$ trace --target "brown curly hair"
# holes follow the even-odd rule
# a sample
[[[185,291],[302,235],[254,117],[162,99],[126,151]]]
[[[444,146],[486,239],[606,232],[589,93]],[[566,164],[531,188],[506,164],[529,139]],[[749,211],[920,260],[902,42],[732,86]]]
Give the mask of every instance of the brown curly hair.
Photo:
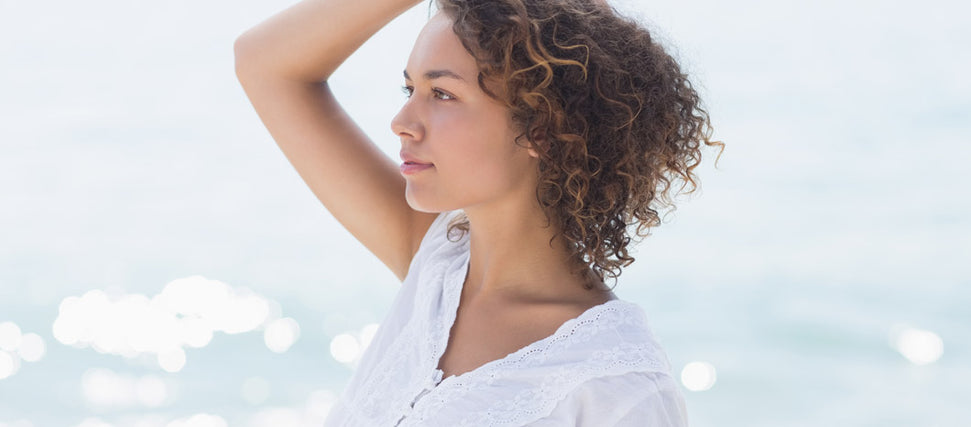
[[[659,45],[644,27],[615,11],[603,1],[579,0],[437,0],[438,8],[453,20],[453,29],[479,66],[478,85],[489,95],[507,104],[513,120],[524,132],[516,141],[524,141],[541,156],[536,196],[548,220],[569,244],[577,274],[589,267],[602,283],[606,275],[616,280],[622,269],[635,260],[627,251],[632,239],[627,227],[637,225],[634,236],[647,237],[651,228],[660,224],[659,209],[674,208],[672,185],[681,182],[678,192],[691,193],[698,187],[693,170],[700,163],[702,143],[724,149],[724,143],[711,140],[711,123],[698,95],[675,60]],[[461,216],[449,224],[448,235],[457,228],[467,233],[468,219]]]

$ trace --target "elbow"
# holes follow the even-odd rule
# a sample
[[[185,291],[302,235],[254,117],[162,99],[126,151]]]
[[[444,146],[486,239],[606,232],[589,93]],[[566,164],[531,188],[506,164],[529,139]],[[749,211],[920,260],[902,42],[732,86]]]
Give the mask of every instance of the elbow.
[[[306,64],[300,63],[294,63],[289,52],[286,52],[286,48],[270,42],[265,37],[251,29],[238,36],[233,43],[235,73],[238,79],[244,86],[249,82],[256,81],[260,82],[271,79],[310,83],[320,83],[325,79],[316,79],[306,76],[313,75],[305,71]]]
[[[264,79],[274,71],[267,67],[272,61],[267,57],[266,53],[265,44],[260,39],[253,35],[251,31],[247,31],[236,38],[233,44],[234,64],[234,70],[238,80],[245,86],[246,82],[256,79]]]
[[[233,46],[234,56],[234,67],[237,78],[242,81],[245,75],[249,73],[252,67],[251,53],[252,49],[249,42],[248,43],[247,33],[244,33],[235,39]]]

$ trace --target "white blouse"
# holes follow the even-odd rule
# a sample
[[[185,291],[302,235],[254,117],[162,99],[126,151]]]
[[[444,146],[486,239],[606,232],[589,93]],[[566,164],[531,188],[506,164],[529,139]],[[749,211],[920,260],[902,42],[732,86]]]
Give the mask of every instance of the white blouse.
[[[347,387],[329,414],[324,427],[487,426],[688,426],[684,398],[672,374],[667,356],[653,336],[642,307],[618,298],[593,307],[562,324],[554,334],[468,372],[442,379],[443,372],[436,367],[444,352],[456,314],[470,255],[468,232],[456,243],[446,239],[447,223],[460,211],[442,212],[427,231],[388,314],[365,351]]]

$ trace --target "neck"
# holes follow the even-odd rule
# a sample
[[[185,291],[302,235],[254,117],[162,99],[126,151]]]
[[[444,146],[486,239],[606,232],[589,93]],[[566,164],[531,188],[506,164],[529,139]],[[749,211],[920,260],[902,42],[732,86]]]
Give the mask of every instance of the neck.
[[[556,233],[555,224],[547,224],[546,218],[537,202],[526,205],[507,204],[501,207],[493,206],[489,207],[479,206],[464,209],[469,221],[470,257],[468,274],[463,292],[466,299],[495,299],[542,302],[575,300],[594,293],[584,287],[584,283],[594,283],[595,290],[607,288],[594,279],[587,268],[583,270],[586,274],[574,274],[575,262],[571,260],[567,243],[560,237],[553,239]]]

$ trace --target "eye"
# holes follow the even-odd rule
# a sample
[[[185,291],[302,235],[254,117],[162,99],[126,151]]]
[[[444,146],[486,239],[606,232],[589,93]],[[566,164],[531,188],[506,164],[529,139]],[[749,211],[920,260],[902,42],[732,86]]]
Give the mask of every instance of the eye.
[[[450,94],[439,89],[433,89],[434,97],[441,100],[453,100],[456,98]]]
[[[410,98],[414,91],[414,88],[410,86],[404,85],[401,89],[404,94],[405,92],[406,97]]]

